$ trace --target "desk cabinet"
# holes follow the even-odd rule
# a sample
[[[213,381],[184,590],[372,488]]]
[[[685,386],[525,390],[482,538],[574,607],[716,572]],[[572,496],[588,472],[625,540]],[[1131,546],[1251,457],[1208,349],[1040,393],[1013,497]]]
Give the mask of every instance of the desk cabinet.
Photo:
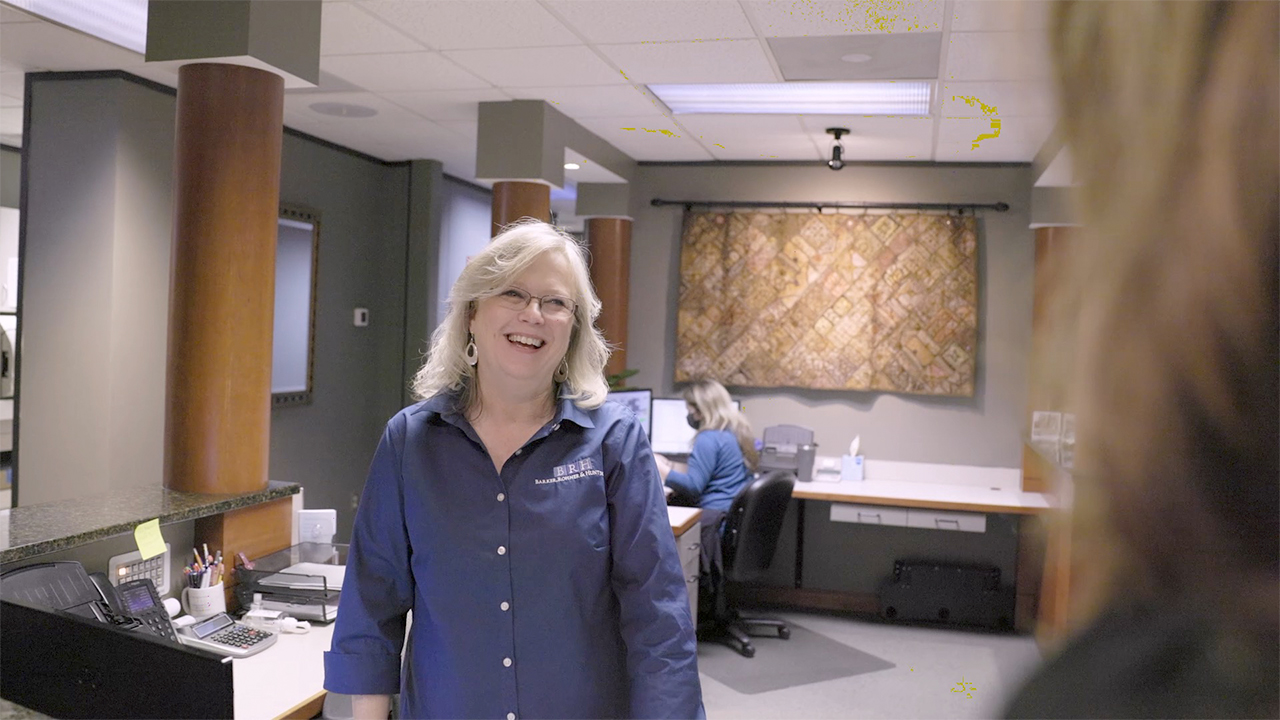
[[[689,597],[692,616],[696,622],[698,607],[699,569],[701,546],[701,523],[694,524],[682,534],[676,537],[683,572]]]

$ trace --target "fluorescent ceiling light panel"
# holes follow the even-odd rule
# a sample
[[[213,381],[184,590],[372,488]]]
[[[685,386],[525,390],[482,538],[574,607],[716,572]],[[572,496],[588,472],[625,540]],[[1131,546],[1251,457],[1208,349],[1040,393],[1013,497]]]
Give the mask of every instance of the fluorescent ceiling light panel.
[[[145,54],[148,7],[148,0],[5,0],[8,4],[32,14],[71,28],[141,54]]]
[[[925,116],[929,114],[932,81],[911,81],[837,82],[802,82],[735,84],[652,84],[647,87],[676,114],[709,113],[736,114],[809,114]]]

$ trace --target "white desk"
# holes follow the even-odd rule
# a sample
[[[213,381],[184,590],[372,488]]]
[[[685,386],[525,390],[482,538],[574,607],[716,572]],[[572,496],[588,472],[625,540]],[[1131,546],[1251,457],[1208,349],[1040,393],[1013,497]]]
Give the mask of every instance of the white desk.
[[[323,687],[324,673],[323,653],[329,649],[334,626],[330,625],[314,625],[308,634],[283,634],[273,646],[253,656],[233,660],[234,706],[236,720],[256,720],[290,716],[292,711],[324,695]],[[317,710],[302,716],[307,717],[318,714]]]
[[[292,716],[305,705],[322,702],[324,674],[323,653],[330,648],[334,624],[313,626],[308,634],[283,634],[271,648],[251,657],[233,660],[234,704],[236,720],[261,720]],[[691,602],[697,603],[697,544],[700,540],[698,529],[701,510],[697,508],[667,507],[670,524],[682,552],[682,561],[687,562],[690,554],[693,559]],[[309,711],[300,717],[310,717],[318,712]]]
[[[992,513],[1037,514],[1048,512],[1052,507],[1047,496],[1043,494],[979,486],[884,480],[866,480],[853,482],[816,482],[796,483],[792,495],[798,499],[823,501]]]

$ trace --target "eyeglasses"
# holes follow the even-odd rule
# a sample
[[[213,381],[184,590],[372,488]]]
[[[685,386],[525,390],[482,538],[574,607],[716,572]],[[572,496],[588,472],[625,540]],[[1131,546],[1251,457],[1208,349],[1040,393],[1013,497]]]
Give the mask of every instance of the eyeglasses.
[[[519,288],[511,287],[500,292],[495,297],[502,306],[513,311],[521,311],[528,307],[531,301],[537,300],[542,315],[549,318],[566,319],[574,314],[577,305],[571,299],[558,295],[534,296]]]

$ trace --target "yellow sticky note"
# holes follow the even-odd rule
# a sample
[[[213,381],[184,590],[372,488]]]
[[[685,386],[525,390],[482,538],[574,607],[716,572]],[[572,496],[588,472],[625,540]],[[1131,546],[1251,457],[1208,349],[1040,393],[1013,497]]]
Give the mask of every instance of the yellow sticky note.
[[[143,560],[162,554],[165,550],[165,543],[161,534],[158,518],[141,524],[135,528],[134,533],[135,541]]]

